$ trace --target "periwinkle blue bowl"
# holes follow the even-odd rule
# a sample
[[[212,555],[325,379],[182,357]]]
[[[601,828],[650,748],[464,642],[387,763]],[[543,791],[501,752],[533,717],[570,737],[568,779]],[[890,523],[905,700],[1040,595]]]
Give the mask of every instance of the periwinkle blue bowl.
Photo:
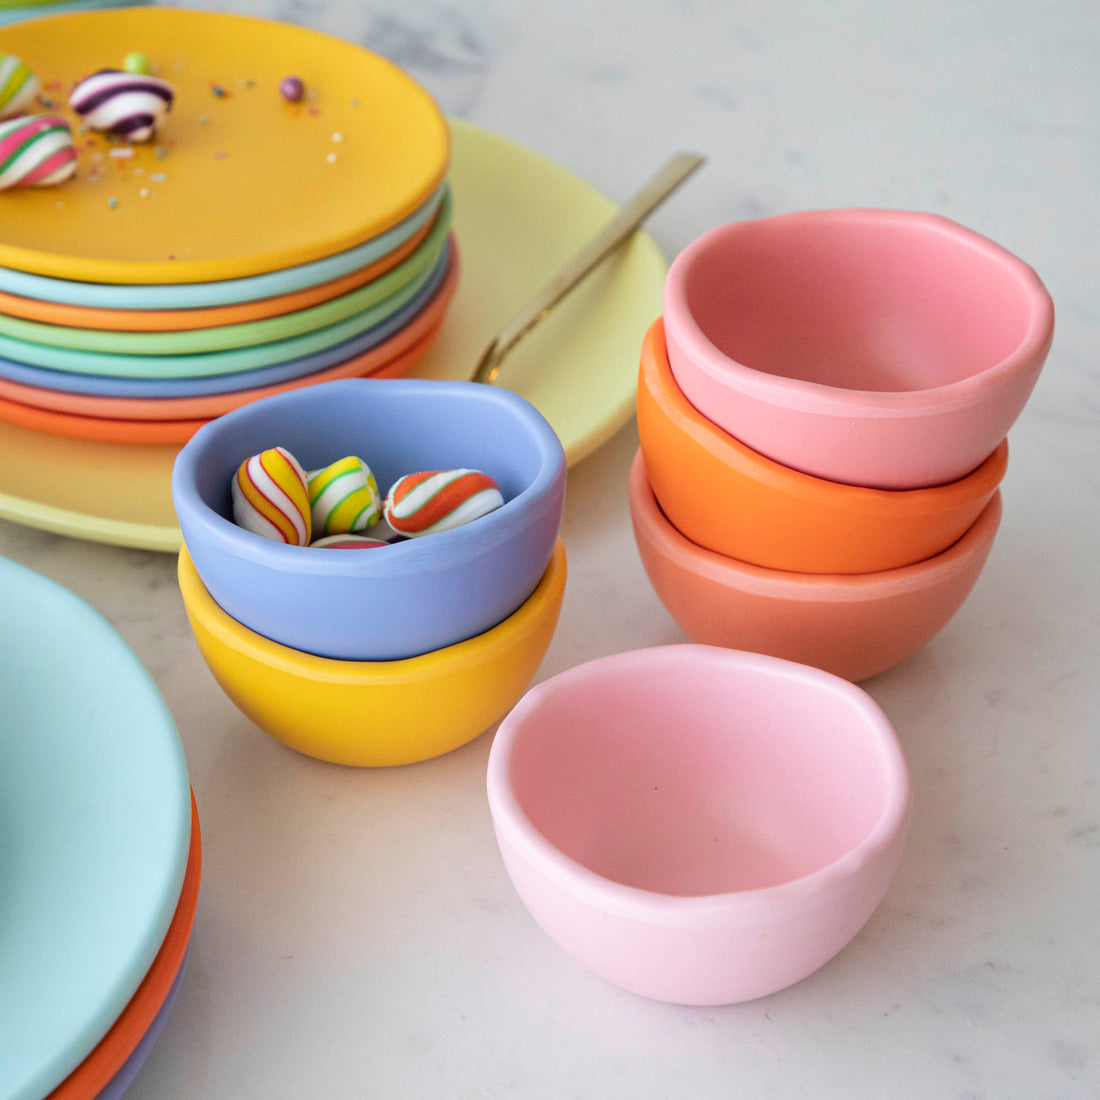
[[[213,599],[231,616],[255,632],[294,649],[338,660],[396,661],[442,648],[485,632],[511,615],[533,592],[548,565],[560,528],[566,479],[565,451],[551,426],[531,404],[511,391],[479,383],[367,378],[322,383],[257,401],[207,423],[181,450],[172,469],[172,495],[183,538],[196,569]],[[482,470],[498,481],[505,503],[500,509],[464,526],[365,552],[291,546],[265,539],[233,523],[229,484],[242,460],[277,445],[287,448],[308,472],[348,455],[359,455],[371,466],[383,494],[400,476],[417,471],[463,467]]]

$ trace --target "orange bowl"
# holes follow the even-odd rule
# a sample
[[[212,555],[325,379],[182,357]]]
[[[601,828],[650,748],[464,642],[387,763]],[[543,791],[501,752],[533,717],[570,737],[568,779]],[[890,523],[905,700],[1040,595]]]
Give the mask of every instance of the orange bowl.
[[[643,341],[637,403],[639,435],[651,486],[668,520],[691,541],[718,554],[766,568],[805,573],[861,574],[895,569],[933,557],[951,546],[973,525],[995,494],[1007,468],[1008,449],[1006,440],[970,475],[945,485],[911,490],[882,490],[831,482],[790,469],[752,450],[701,415],[686,399],[673,377],[666,350],[663,321],[658,318]]]
[[[929,560],[897,569],[861,575],[815,575],[764,569],[699,547],[680,534],[665,517],[650,486],[645,461],[639,451],[630,474],[629,499],[634,532],[641,559],[655,591],[678,624],[695,642],[758,652],[818,667],[855,682],[889,669],[922,647],[948,623],[972,590],[989,554],[1002,514],[1001,495],[997,491],[970,529],[950,548]]]

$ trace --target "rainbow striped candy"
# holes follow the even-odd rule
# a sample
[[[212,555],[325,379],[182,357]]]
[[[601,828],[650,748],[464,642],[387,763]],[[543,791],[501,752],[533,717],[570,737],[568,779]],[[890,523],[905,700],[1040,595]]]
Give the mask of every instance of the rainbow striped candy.
[[[17,56],[0,52],[0,120],[24,114],[33,103],[40,87],[40,81]]]
[[[426,471],[405,475],[392,485],[384,502],[384,518],[396,532],[412,537],[435,533],[471,522],[502,506],[504,497],[494,479],[479,470],[459,469]]]
[[[283,447],[275,447],[246,459],[239,467],[231,484],[234,521],[243,528],[263,537],[293,545],[308,546],[311,536],[311,519],[305,472],[293,455]]]
[[[76,169],[76,153],[68,123],[59,117],[47,115],[21,117],[0,122],[0,190],[18,187],[43,186],[60,183],[72,176]]]
[[[172,85],[158,77],[112,69],[103,69],[82,80],[72,91],[69,105],[91,129],[118,134],[135,143],[147,141],[173,105],[174,93]]]
[[[375,524],[381,516],[381,500],[375,476],[365,461],[356,456],[347,456],[321,469],[308,473],[307,480],[313,528],[320,536],[363,531]]]

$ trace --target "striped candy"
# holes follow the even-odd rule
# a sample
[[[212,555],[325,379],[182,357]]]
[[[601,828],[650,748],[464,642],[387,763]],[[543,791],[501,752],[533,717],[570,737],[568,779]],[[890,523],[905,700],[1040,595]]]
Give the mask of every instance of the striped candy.
[[[427,471],[405,475],[390,488],[384,504],[384,518],[396,532],[413,537],[434,533],[459,526],[486,515],[503,504],[503,498],[497,483],[488,475],[480,471],[465,469]]]
[[[18,57],[0,52],[0,120],[21,115],[33,104],[40,87],[39,80]]]
[[[305,474],[297,460],[285,448],[277,447],[250,457],[241,464],[231,484],[234,521],[240,526],[262,537],[294,545],[308,545],[311,537],[311,518]]]
[[[81,81],[72,92],[69,105],[91,129],[114,133],[125,137],[132,143],[143,142],[149,139],[172,105],[175,92],[169,83],[157,77],[105,68]]]
[[[322,469],[309,473],[307,479],[313,529],[320,536],[363,531],[376,523],[381,516],[381,500],[376,480],[369,466],[358,456],[347,456]]]
[[[311,548],[351,549],[372,549],[389,545],[385,541],[350,533],[342,533],[321,538],[311,543]]]
[[[38,115],[17,118],[0,122],[0,190],[17,187],[44,186],[59,183],[72,176],[76,168],[76,153],[68,123],[57,116]]]

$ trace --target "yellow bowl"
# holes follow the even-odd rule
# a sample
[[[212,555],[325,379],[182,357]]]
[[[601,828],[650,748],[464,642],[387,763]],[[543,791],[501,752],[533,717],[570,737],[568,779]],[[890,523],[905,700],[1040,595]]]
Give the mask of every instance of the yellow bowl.
[[[408,659],[383,662],[354,662],[318,657],[275,643],[249,630],[223,611],[205,589],[185,549],[180,552],[178,575],[185,608],[200,651],[217,681],[243,713],[268,734],[302,753],[325,761],[356,766],[387,766],[411,763],[441,755],[469,742],[505,715],[524,693],[547,651],[558,619],[566,581],[566,554],[559,538],[548,568],[534,592],[516,612],[492,629],[458,644]]]

